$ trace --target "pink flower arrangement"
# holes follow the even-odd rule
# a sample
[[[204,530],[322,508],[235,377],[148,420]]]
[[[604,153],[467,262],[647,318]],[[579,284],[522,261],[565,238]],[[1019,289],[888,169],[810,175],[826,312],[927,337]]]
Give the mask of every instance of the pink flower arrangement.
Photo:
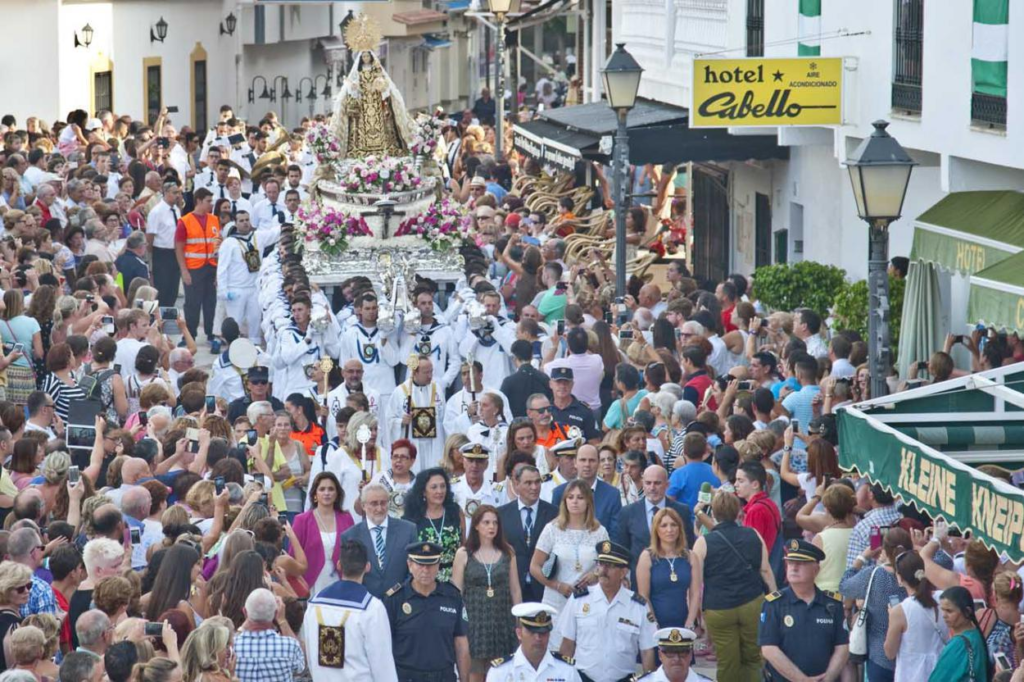
[[[395,234],[396,237],[411,235],[417,236],[426,241],[433,251],[444,252],[460,248],[469,235],[471,222],[468,214],[460,204],[446,199],[432,205],[426,212],[406,219],[399,226]]]
[[[417,129],[409,146],[411,153],[417,156],[431,157],[437,148],[445,122],[442,109],[437,109],[432,116],[421,114],[417,120]]]
[[[338,174],[338,181],[348,192],[368,194],[388,194],[412,191],[421,188],[422,180],[409,159],[393,157],[380,158],[373,156],[349,164],[343,172]]]
[[[338,161],[340,153],[340,145],[337,138],[324,123],[316,123],[306,132],[306,140],[307,144],[314,154],[319,164],[328,165]]]
[[[297,229],[302,239],[303,246],[308,249],[312,243],[317,244],[319,250],[329,255],[337,255],[343,253],[348,247],[349,238],[361,236],[372,236],[372,231],[362,216],[349,214],[326,207],[311,204],[300,207],[297,214]]]

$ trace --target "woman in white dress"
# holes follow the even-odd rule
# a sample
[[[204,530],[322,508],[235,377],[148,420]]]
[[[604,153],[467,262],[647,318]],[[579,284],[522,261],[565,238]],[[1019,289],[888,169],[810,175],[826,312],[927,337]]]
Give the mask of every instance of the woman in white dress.
[[[562,496],[557,518],[545,526],[540,535],[531,561],[530,572],[534,579],[545,587],[542,602],[560,610],[576,588],[597,583],[597,578],[594,572],[597,557],[596,546],[599,542],[609,539],[608,531],[596,520],[594,513],[593,494],[589,486],[579,480],[573,480],[567,484]],[[561,639],[553,634],[548,647],[556,651]]]
[[[929,678],[949,636],[949,631],[943,620],[935,595],[937,589],[925,576],[924,564],[918,552],[909,551],[895,557],[895,570],[898,582],[907,592],[907,599],[889,608],[889,624],[884,644],[885,656],[896,661],[894,682],[920,682]]]

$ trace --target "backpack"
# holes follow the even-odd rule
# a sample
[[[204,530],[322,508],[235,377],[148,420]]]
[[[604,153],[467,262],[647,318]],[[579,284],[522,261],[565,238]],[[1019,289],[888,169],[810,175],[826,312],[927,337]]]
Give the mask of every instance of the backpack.
[[[113,401],[113,395],[111,391],[110,401],[104,402],[102,399],[102,387],[108,379],[117,372],[113,369],[108,369],[102,370],[97,373],[89,369],[81,378],[78,383],[84,394],[84,399],[100,401],[105,411]]]

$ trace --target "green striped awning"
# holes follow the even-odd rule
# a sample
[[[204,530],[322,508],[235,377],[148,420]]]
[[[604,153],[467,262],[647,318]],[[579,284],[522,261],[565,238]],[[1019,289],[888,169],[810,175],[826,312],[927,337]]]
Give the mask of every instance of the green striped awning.
[[[972,275],[1024,250],[1024,193],[1012,191],[973,191],[949,194],[917,218],[910,258],[914,260],[933,262],[944,268],[968,275]]]
[[[974,323],[982,322],[988,326],[1014,331],[1024,330],[1024,252],[1010,257],[971,276],[968,306],[968,321]]]
[[[893,428],[919,442],[945,452],[969,451],[974,449],[987,450],[1004,450],[1011,451],[1024,449],[1024,425],[995,424],[991,425],[947,425],[909,426],[893,424]]]

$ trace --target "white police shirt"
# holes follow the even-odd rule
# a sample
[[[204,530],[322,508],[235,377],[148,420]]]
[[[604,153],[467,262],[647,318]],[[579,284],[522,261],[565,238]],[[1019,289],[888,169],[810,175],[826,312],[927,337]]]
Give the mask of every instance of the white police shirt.
[[[575,641],[576,667],[594,682],[614,682],[635,673],[637,653],[656,647],[655,635],[656,627],[653,616],[645,599],[622,587],[609,602],[599,584],[574,592],[563,608],[555,631],[562,639]]]

